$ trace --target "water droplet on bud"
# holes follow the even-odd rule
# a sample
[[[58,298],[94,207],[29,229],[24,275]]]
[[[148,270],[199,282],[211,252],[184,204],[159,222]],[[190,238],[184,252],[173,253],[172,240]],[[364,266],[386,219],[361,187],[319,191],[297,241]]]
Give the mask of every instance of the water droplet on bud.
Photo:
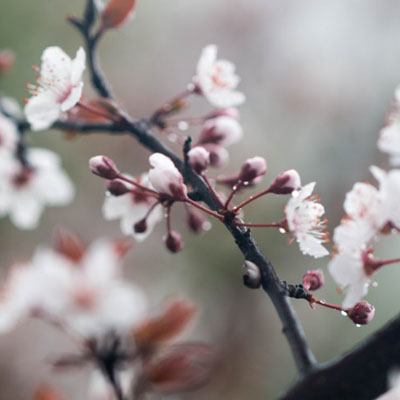
[[[326,303],[325,299],[324,299],[320,300],[321,305],[322,304],[325,304]]]
[[[243,186],[248,186],[249,184],[248,180],[247,182],[246,180],[244,183],[243,181]]]
[[[285,229],[283,228],[279,228],[279,232],[283,234],[286,233]]]
[[[359,328],[362,326],[360,324],[356,324],[356,327]]]
[[[373,286],[371,287],[378,287],[378,282],[374,281],[373,281],[371,285]]]
[[[212,226],[212,223],[209,221],[205,221],[202,225],[202,229],[205,231],[207,231],[211,230]]]
[[[341,315],[345,317],[347,317],[347,315],[348,315],[346,311],[341,311]]]

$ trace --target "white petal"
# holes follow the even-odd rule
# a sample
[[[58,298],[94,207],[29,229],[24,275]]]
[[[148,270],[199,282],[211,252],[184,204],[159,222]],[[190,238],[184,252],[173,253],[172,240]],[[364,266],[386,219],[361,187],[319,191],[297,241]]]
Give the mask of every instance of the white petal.
[[[19,196],[15,198],[15,201],[10,212],[10,219],[18,228],[27,230],[34,229],[38,226],[39,221],[43,208],[39,201],[28,193],[24,193]]]
[[[35,96],[31,97],[25,107],[24,112],[26,116],[28,121],[31,125],[32,130],[36,131],[41,130],[48,129],[59,117],[61,113],[60,105],[57,102],[53,94],[48,92],[42,92]]]
[[[80,100],[82,95],[83,83],[79,81],[72,89],[69,95],[61,104],[61,111],[65,112],[69,110],[77,104]]]
[[[74,60],[72,60],[71,78],[71,82],[72,84],[76,84],[80,82],[82,78],[83,71],[85,70],[86,54],[83,48],[81,47],[80,47],[77,52]]]

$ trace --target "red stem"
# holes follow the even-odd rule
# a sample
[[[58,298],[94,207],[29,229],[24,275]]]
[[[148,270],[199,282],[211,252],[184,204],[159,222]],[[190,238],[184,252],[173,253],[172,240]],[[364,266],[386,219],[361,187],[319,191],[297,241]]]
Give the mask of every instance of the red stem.
[[[238,205],[233,208],[234,213],[235,212],[240,209],[252,202],[261,197],[269,193],[269,188],[255,195],[244,201]]]
[[[207,208],[202,206],[196,202],[190,199],[191,198],[186,198],[186,200],[185,201],[204,212],[222,221],[224,220],[224,217],[221,215]]]
[[[179,93],[163,104],[160,108],[155,111],[154,115],[161,114],[167,114],[170,112],[173,105],[174,104],[187,97],[193,93],[195,89],[194,84],[193,86],[189,85],[188,86],[185,90],[180,93]]]
[[[159,194],[155,191],[140,184],[136,181],[125,176],[121,174],[120,173],[116,179],[119,179],[129,183],[143,191],[148,192],[148,195],[156,198],[159,199]]]
[[[235,220],[234,222],[233,220],[234,225],[238,226],[251,227],[261,227],[259,228],[265,227],[269,227],[282,228],[282,224],[281,222],[275,223],[253,223],[239,222]]]
[[[218,194],[215,190],[211,183],[206,175],[202,175],[202,177],[204,180],[211,193],[216,200],[222,209],[223,207],[224,209],[224,205]]]
[[[314,303],[318,304],[327,308],[336,309],[334,310],[341,311],[347,311],[340,306],[334,304],[328,303],[325,302],[320,300],[316,300]]]
[[[240,180],[234,185],[232,190],[228,198],[225,203],[224,208],[225,209],[227,209],[229,204],[233,198],[235,194],[239,191],[243,184],[243,181]]]

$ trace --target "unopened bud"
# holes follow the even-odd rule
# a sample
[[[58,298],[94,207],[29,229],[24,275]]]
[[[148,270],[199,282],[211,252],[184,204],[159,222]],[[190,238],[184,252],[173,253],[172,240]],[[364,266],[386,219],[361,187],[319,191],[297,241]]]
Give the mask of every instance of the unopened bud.
[[[80,262],[85,252],[85,245],[79,237],[73,233],[63,229],[57,232],[55,236],[54,243],[54,249],[59,253],[73,262]]]
[[[0,75],[5,72],[9,70],[13,65],[15,61],[15,54],[10,50],[6,49],[2,49],[1,51],[0,49]]]
[[[122,25],[132,14],[135,8],[136,0],[110,0],[107,5],[104,9],[101,15],[102,27],[103,29],[116,28]]]
[[[270,193],[281,194],[289,194],[301,187],[301,180],[299,175],[297,171],[292,169],[284,172],[277,177],[270,186],[269,191]]]
[[[194,171],[198,174],[201,174],[205,172],[210,164],[210,153],[204,147],[198,146],[190,150],[188,153],[189,164]]]
[[[201,146],[204,147],[209,153],[210,161],[210,165],[213,167],[221,167],[223,166],[227,163],[229,158],[229,154],[227,150],[223,147],[219,145],[213,144],[205,144]]]
[[[323,286],[325,282],[324,273],[320,270],[309,270],[303,277],[303,285],[306,290],[310,290],[313,291],[317,290]]]
[[[118,179],[114,179],[116,180],[112,180],[107,183],[107,188],[108,192],[114,196],[120,196],[125,194],[131,192],[131,188],[124,182]]]
[[[112,180],[117,178],[120,173],[117,168],[114,162],[108,157],[100,155],[93,157],[89,160],[89,165],[91,172],[103,178]]]
[[[188,212],[187,217],[187,224],[190,230],[195,233],[200,233],[204,231],[207,223],[207,220],[205,216],[199,211],[194,209],[190,209]]]
[[[243,131],[241,126],[237,120],[233,118],[226,116],[221,116],[216,118],[210,119],[204,123],[203,128],[199,137],[199,144],[211,143],[226,147],[231,145],[237,142],[241,139],[243,135]]]
[[[243,267],[245,268],[245,274],[243,278],[244,283],[247,287],[255,289],[260,287],[261,283],[261,275],[260,270],[255,263],[252,262],[248,260],[245,260]]]
[[[364,325],[369,323],[373,319],[375,312],[375,308],[370,304],[366,301],[362,301],[358,302],[353,308],[347,311],[348,315],[348,316],[355,324],[360,325]]]
[[[264,158],[257,156],[247,160],[242,166],[239,176],[243,182],[248,182],[252,181],[256,178],[260,177],[266,173],[267,169],[267,164]]]
[[[173,253],[177,253],[181,251],[183,248],[183,244],[184,244],[183,240],[181,236],[178,232],[174,231],[171,231],[164,237],[164,241],[167,248],[169,250]]]
[[[216,118],[222,116],[227,116],[235,119],[239,119],[240,118],[240,114],[238,109],[234,107],[230,107],[228,108],[224,108],[215,110],[208,114],[206,118],[209,119]]]
[[[134,224],[134,232],[138,234],[143,233],[147,231],[148,227],[147,223],[146,218],[144,218]]]

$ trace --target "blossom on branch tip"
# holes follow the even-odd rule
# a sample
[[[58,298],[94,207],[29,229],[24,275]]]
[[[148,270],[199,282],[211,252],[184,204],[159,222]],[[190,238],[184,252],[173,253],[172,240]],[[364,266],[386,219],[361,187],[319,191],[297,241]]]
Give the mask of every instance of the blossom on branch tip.
[[[29,162],[29,166],[22,166],[19,161],[13,158],[9,160],[8,166],[2,166],[2,170],[0,173],[0,216],[9,215],[12,222],[20,229],[32,229],[36,228],[43,210],[44,206],[58,206],[65,205],[72,201],[74,194],[74,188],[72,183],[66,173],[61,169],[59,157],[54,153],[46,149],[34,148],[30,148],[26,155]]]
[[[242,104],[245,100],[244,94],[235,90],[239,83],[240,79],[235,73],[235,67],[233,63],[225,60],[217,60],[217,45],[208,45],[203,50],[197,65],[196,74],[193,79],[193,81],[200,93],[204,95],[211,104],[217,107],[223,108],[235,106]]]
[[[315,186],[315,181],[301,188],[299,192],[293,192],[292,197],[288,202],[285,208],[286,219],[288,231],[295,237],[299,245],[301,251],[305,254],[310,255],[316,258],[322,257],[330,254],[321,244],[328,242],[328,235],[325,231],[325,221],[320,219],[325,211],[323,206],[318,202],[316,198],[311,196],[313,190]]]
[[[152,231],[155,225],[163,219],[163,210],[161,205],[157,205],[158,200],[146,193],[141,189],[125,182],[123,182],[124,187],[129,191],[119,195],[106,195],[102,210],[105,220],[111,220],[120,219],[120,227],[123,234],[128,235],[133,235],[136,240],[141,241],[147,238]],[[147,174],[144,174],[136,181],[142,186],[153,190],[154,189],[149,180]],[[135,229],[137,224],[141,224],[144,229]],[[119,180],[115,180],[110,183],[115,183]]]
[[[160,195],[165,196],[177,201],[186,199],[187,195],[187,188],[183,181],[182,175],[171,160],[170,158],[160,153],[154,153],[149,158],[151,168],[149,172],[149,180],[154,188]]]
[[[39,77],[37,81],[37,85],[29,85],[32,96],[27,102],[24,111],[27,119],[33,130],[41,130],[49,128],[60,116],[62,112],[68,111],[78,103],[81,97],[83,88],[82,75],[85,68],[85,52],[82,47],[77,51],[75,59],[72,60],[61,48],[54,46],[45,49],[42,56],[42,63]]]
[[[306,290],[309,290],[314,291],[319,289],[324,285],[325,281],[324,275],[322,271],[320,270],[309,270],[303,277],[303,285]]]

